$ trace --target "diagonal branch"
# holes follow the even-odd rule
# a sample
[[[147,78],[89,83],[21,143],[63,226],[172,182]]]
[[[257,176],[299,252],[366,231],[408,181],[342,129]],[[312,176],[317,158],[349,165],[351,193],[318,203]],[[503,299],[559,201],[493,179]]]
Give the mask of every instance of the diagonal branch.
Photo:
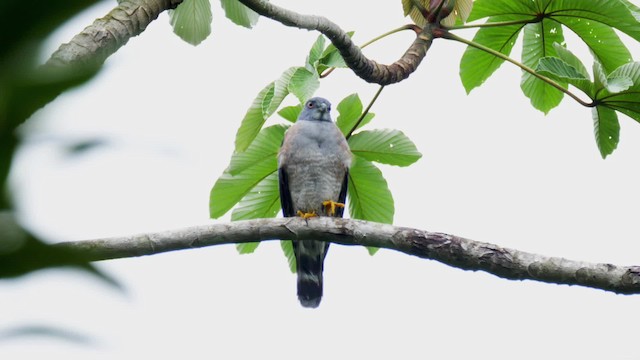
[[[121,0],[118,5],[102,18],[96,20],[81,32],[73,37],[70,42],[62,45],[55,51],[47,62],[47,65],[59,66],[78,65],[100,65],[111,55],[128,42],[129,39],[142,33],[150,23],[158,17],[160,13],[166,10],[175,8],[183,0]]]
[[[277,6],[264,0],[238,0],[243,4],[259,14],[277,21],[287,26],[310,30],[315,30],[327,36],[340,53],[348,67],[352,69],[356,75],[368,82],[387,85],[399,82],[409,77],[417,68],[429,49],[433,40],[432,25],[428,23],[420,34],[419,33],[414,41],[400,59],[389,65],[380,64],[365,57],[358,46],[354,44],[346,32],[337,25],[324,17],[311,15],[303,15]]]
[[[386,248],[427,259],[435,260],[451,266],[466,270],[480,270],[511,280],[533,280],[550,283],[585,286],[623,294],[640,294],[640,266],[620,266],[602,263],[590,263],[534,254],[467,239],[452,235],[358,220],[322,217],[305,220],[298,218],[261,219],[214,224],[169,231],[124,237],[61,243],[54,246],[60,250],[78,251],[78,255],[86,260],[92,261],[150,255],[164,252],[224,244],[280,239],[310,239],[328,241],[345,245],[360,245]]]

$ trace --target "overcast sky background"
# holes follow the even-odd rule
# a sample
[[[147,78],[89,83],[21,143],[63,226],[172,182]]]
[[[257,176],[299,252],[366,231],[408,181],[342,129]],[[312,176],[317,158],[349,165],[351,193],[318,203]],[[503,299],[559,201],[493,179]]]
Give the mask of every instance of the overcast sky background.
[[[90,337],[89,344],[77,344],[44,337],[0,339],[0,359],[64,358],[69,359],[158,358],[276,358],[285,359],[380,358],[415,359],[512,358],[637,359],[640,297],[618,295],[585,288],[503,280],[491,275],[460,270],[384,249],[371,258],[363,248],[332,245],[325,263],[325,296],[318,310],[302,309],[295,296],[295,277],[289,271],[278,242],[266,242],[252,255],[239,256],[231,245],[104,262],[96,265],[125,285],[123,294],[85,274],[60,270],[41,272],[0,284],[0,331],[26,325],[51,325]],[[50,241],[78,240],[170,229],[208,222],[208,199],[211,186],[229,162],[237,126],[258,91],[289,67],[302,65],[317,33],[286,27],[263,17],[254,30],[242,29],[225,19],[217,1],[213,1],[213,35],[195,48],[173,35],[166,13],[106,61],[103,71],[91,83],[63,95],[34,116],[25,127],[26,145],[18,154],[11,180],[23,223]],[[464,46],[438,39],[417,72],[406,81],[385,89],[372,111],[378,114],[368,128],[397,128],[408,134],[425,156],[411,168],[382,167],[396,202],[395,224],[448,233],[526,251],[578,260],[640,266],[640,171],[640,125],[621,115],[621,142],[610,158],[602,161],[593,138],[591,111],[568,99],[546,116],[532,108],[519,90],[519,70],[506,64],[484,86],[466,95],[458,77],[458,64]],[[282,0],[275,3],[300,12],[325,15],[346,30],[355,30],[358,44],[405,23],[400,1],[325,1],[321,2]],[[357,91],[366,104],[378,88],[359,79],[348,70],[339,70],[323,81],[317,93],[335,103]],[[109,0],[93,7],[54,33],[42,59],[115,5]],[[409,33],[395,35],[365,50],[369,57],[388,63],[401,56],[414,37]],[[105,145],[72,157],[65,149],[69,142],[100,138]],[[587,51],[566,34],[571,49],[586,57]],[[635,59],[640,58],[639,46],[628,40]]]

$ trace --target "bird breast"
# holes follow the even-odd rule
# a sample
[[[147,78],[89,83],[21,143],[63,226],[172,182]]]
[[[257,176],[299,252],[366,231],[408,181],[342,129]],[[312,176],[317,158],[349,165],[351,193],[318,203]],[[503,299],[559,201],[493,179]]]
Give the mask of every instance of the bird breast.
[[[286,137],[280,156],[280,161],[286,164],[286,171],[288,175],[289,187],[292,197],[294,208],[306,212],[314,211],[319,214],[321,213],[321,203],[326,200],[338,201],[339,195],[345,174],[351,163],[351,154],[346,141],[343,135],[333,122],[325,122],[299,121],[289,129],[289,135],[295,134],[295,136]]]

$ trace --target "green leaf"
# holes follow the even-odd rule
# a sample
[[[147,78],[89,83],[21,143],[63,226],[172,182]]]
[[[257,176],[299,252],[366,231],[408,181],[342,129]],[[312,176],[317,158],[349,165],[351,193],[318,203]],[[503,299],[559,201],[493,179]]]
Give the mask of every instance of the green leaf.
[[[333,67],[338,68],[346,68],[347,66],[338,50],[333,44],[329,44],[322,54],[320,58],[316,67],[318,74],[322,73],[325,69]],[[354,30],[346,33],[350,38],[354,35]]]
[[[234,153],[230,163],[225,171],[230,173],[231,175],[235,175],[248,169],[258,164],[276,157],[283,140],[285,131],[288,129],[288,125],[275,125],[263,128],[248,149],[242,152]]]
[[[531,14],[535,14],[537,10],[534,3],[537,1],[501,0],[475,0],[473,6],[471,13],[468,19],[469,22],[488,17],[504,15],[509,16],[511,20],[531,19]]]
[[[221,0],[221,5],[225,12],[226,17],[236,24],[248,28],[252,28],[258,22],[259,18],[259,14],[250,9],[240,2],[236,0]]]
[[[377,167],[369,161],[354,154],[349,174],[348,191],[348,204],[351,218],[390,224],[393,222],[394,210],[394,202],[386,181]],[[368,251],[372,256],[377,250],[377,249],[368,247]]]
[[[280,209],[280,204],[278,180],[278,176],[277,172],[273,172],[254,187],[239,203],[234,209],[231,216],[232,221],[253,219],[260,218],[272,218],[276,216]],[[261,242],[252,242],[250,243],[241,243],[235,245],[240,254],[253,253]]]
[[[622,92],[626,90],[630,87],[633,86],[633,82],[631,78],[622,76],[620,77],[609,77],[607,80],[607,85],[606,87],[609,93],[613,93],[611,94]]]
[[[260,91],[259,93],[252,103],[245,115],[237,132],[235,142],[235,151],[238,152],[244,151],[251,143],[262,127],[267,118],[266,114],[263,110],[263,107],[269,107],[274,95],[275,87],[275,82],[272,82]]]
[[[340,102],[337,106],[337,110],[339,114],[336,121],[336,124],[343,134],[346,136],[355,124],[362,113],[363,109],[363,106],[358,94],[357,93],[353,93],[344,98]]]
[[[294,123],[296,122],[299,115],[302,110],[302,104],[297,104],[299,105],[295,105],[282,108],[278,113],[278,114],[286,120],[290,121],[290,122]]]
[[[263,112],[265,119],[275,112],[280,105],[284,99],[289,93],[289,88],[291,80],[294,75],[300,67],[290,67],[282,73],[280,77],[276,80],[275,85],[273,97],[267,102],[263,103]]]
[[[176,9],[169,11],[170,21],[175,34],[188,43],[192,45],[197,45],[209,36],[211,32],[212,15],[210,1],[208,0],[184,0]]]
[[[536,72],[544,72],[548,74],[554,75],[556,77],[564,79],[576,79],[583,80],[587,79],[581,72],[561,59],[557,57],[544,57],[540,59],[540,60],[536,69]]]
[[[568,27],[582,39],[589,48],[597,61],[603,64],[604,68],[609,72],[623,64],[631,61],[631,55],[626,47],[612,28],[608,25],[586,19],[567,17],[561,17],[556,20]]]
[[[280,243],[285,256],[287,259],[290,271],[293,273],[297,272],[297,264],[295,256],[293,249],[292,241],[290,240],[281,240]]]
[[[423,156],[417,149],[415,145],[405,134],[398,130],[392,129],[362,131],[350,137],[349,143],[352,153],[370,161],[374,161],[386,164],[400,166],[407,166],[412,164]]]
[[[352,166],[349,173],[348,196],[350,214],[352,218],[389,224],[393,222],[394,208],[394,202],[386,181],[382,175],[381,171],[371,162],[354,154]]]
[[[606,89],[607,85],[607,77],[606,73],[601,64],[596,60],[593,65],[594,79],[594,87],[598,98],[603,95],[599,92]]]
[[[346,96],[338,105],[337,110],[339,114],[336,121],[336,124],[341,131],[346,137],[356,124],[358,120],[362,115],[363,109],[362,103],[357,93]],[[364,117],[358,126],[358,129],[369,123],[375,116],[375,114],[369,111]]]
[[[597,22],[622,31],[636,40],[640,41],[640,25],[638,17],[632,6],[629,6],[629,2],[618,0],[602,0],[594,1],[574,0],[548,1],[548,6],[545,11],[546,14],[551,14],[554,19],[563,23],[569,19],[581,19],[585,26],[593,26],[593,22]],[[601,27],[593,28],[593,33],[596,35],[603,30]],[[624,59],[624,63],[630,61],[631,59]],[[604,69],[609,69],[607,65]],[[611,46],[615,44],[607,44]]]
[[[534,69],[541,58],[549,56],[556,56],[556,51],[553,45],[555,43],[562,44],[564,40],[562,29],[558,24],[545,18],[542,22],[526,25],[524,31],[522,60],[523,64]],[[564,95],[564,93],[527,72],[523,72],[521,84],[521,88],[523,92],[530,100],[532,105],[537,109],[542,111],[546,114],[560,103]],[[558,83],[565,88],[568,86],[563,82]]]
[[[296,96],[301,103],[305,103],[307,99],[311,98],[320,85],[319,77],[315,71],[311,72],[305,68],[299,66],[289,80],[288,91]]]
[[[310,71],[315,71],[317,65],[323,53],[325,45],[325,39],[324,35],[319,35],[312,47],[307,58],[306,64],[310,66],[306,68]]]
[[[598,101],[602,104],[608,107],[619,111],[640,122],[640,96],[637,95],[640,93],[640,62],[633,62],[622,66],[612,72],[607,80],[608,83],[613,79],[627,79],[631,80],[632,85],[620,92],[615,93],[611,93],[606,89],[599,94]]]
[[[238,206],[234,208],[231,218],[232,221],[265,218],[274,218],[280,209],[280,203],[278,183],[278,176],[277,172],[273,172],[259,183],[239,202]]]
[[[256,186],[266,178],[277,170],[277,153],[287,127],[279,124],[263,129],[246,151],[241,153],[235,153],[232,157],[230,165],[215,183],[210,194],[210,218],[217,218],[223,215],[242,199]]]
[[[615,111],[605,106],[597,106],[592,109],[592,114],[594,125],[594,133],[597,145],[603,159],[605,158],[615,150],[619,141],[619,137],[620,125]]]
[[[576,56],[564,46],[558,43],[552,43],[558,57],[568,64],[568,65],[572,67],[582,75],[582,78],[589,79],[590,77],[588,72],[585,66],[580,59]]]
[[[465,50],[460,63],[460,76],[464,87],[467,93],[484,83],[500,66],[505,61],[483,51],[470,46]],[[479,29],[472,41],[500,52],[505,55],[509,55],[524,24],[517,24],[504,26],[483,28]],[[488,22],[493,22],[505,20],[503,17],[491,17]]]
[[[583,75],[581,71],[559,58],[553,57],[545,57],[540,60],[536,69],[536,72],[556,80],[566,82],[577,87],[588,95],[592,97],[593,89],[593,85],[591,81]]]

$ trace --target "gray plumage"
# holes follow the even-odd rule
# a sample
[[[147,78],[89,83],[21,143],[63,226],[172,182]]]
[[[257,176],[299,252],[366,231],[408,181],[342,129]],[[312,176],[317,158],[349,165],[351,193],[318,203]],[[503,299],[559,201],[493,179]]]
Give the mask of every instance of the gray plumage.
[[[307,101],[297,121],[286,133],[278,157],[280,196],[284,217],[298,216],[300,211],[303,214],[315,214],[319,216],[342,216],[344,208],[336,206],[334,214],[322,203],[328,201],[344,204],[346,199],[348,172],[351,161],[351,153],[345,137],[331,119],[330,113],[331,105],[325,98],[313,98]],[[329,244],[328,242],[307,240],[303,241],[292,241],[297,264],[298,282],[298,297],[303,307],[318,307],[322,296],[322,278],[323,264]]]

